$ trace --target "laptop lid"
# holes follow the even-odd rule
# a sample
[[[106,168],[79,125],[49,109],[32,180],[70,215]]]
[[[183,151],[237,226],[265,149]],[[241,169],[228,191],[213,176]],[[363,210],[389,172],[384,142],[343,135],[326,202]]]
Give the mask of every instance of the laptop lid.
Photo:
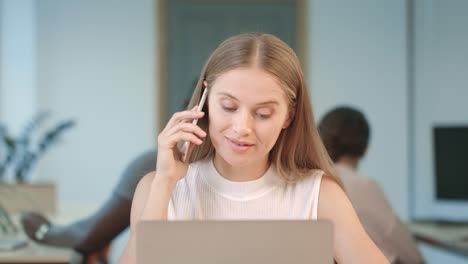
[[[184,264],[188,263],[193,264],[274,264],[311,264],[333,263],[333,226],[331,221],[322,220],[318,221],[304,220],[274,220],[270,221],[256,220],[250,221],[143,221],[138,223],[136,229],[136,250],[137,264]]]

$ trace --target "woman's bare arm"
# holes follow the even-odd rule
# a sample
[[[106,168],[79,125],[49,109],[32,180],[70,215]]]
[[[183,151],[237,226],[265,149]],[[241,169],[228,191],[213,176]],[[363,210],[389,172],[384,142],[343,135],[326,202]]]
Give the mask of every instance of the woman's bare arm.
[[[136,226],[139,221],[148,220],[166,220],[167,218],[168,206],[171,194],[175,184],[165,180],[158,180],[155,171],[146,175],[139,183],[135,192],[132,204],[130,224],[130,239],[118,263],[136,263]]]
[[[334,181],[328,177],[323,177],[320,190],[318,214],[318,219],[329,219],[333,221],[334,225],[334,244],[335,260],[339,263],[360,263],[364,264],[389,263],[383,254],[368,236],[363,228],[351,203],[342,188]]]
[[[189,166],[188,162],[193,145],[189,149],[187,161],[182,161],[180,158],[182,153],[177,149],[177,143],[184,141],[188,142],[195,145],[200,145],[203,141],[199,138],[203,138],[207,135],[201,128],[188,121],[200,118],[205,114],[202,112],[197,112],[194,107],[192,110],[175,113],[158,137],[157,172],[148,173],[139,183],[136,189],[132,204],[130,224],[130,239],[118,263],[127,264],[136,263],[136,226],[139,221],[150,220],[167,220],[169,200],[177,182],[184,177],[187,172]]]

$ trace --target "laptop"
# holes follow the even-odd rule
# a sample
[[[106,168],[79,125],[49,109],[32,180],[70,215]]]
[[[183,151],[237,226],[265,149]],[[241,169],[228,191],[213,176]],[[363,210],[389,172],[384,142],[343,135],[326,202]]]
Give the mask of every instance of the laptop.
[[[143,221],[138,223],[136,229],[136,255],[138,264],[240,264],[321,264],[333,264],[333,225],[331,221],[323,220],[316,221],[308,220],[283,220],[213,221]]]

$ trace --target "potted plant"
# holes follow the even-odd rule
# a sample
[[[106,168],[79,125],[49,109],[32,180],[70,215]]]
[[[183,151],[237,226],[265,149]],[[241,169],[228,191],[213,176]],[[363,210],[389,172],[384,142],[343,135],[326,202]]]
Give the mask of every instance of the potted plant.
[[[55,206],[56,192],[54,183],[32,183],[30,180],[32,170],[36,164],[44,155],[54,143],[56,143],[63,133],[75,125],[74,120],[66,120],[59,122],[47,130],[43,133],[38,133],[38,129],[49,115],[46,113],[39,113],[27,124],[18,137],[15,138],[8,133],[6,126],[0,122],[0,203],[8,212],[16,212],[24,210],[34,210],[49,214],[55,213]]]

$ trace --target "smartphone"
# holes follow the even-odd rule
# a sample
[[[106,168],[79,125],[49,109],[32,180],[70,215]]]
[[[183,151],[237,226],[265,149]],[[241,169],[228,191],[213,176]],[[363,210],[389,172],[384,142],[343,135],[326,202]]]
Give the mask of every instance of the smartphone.
[[[197,112],[201,112],[205,103],[207,96],[208,93],[208,89],[206,85],[205,86],[203,93],[199,102],[196,110]],[[190,143],[191,142],[185,141],[182,147],[182,151],[181,149],[182,155],[182,161],[185,162],[190,144]],[[198,121],[198,119],[194,119],[191,123],[196,125]]]

